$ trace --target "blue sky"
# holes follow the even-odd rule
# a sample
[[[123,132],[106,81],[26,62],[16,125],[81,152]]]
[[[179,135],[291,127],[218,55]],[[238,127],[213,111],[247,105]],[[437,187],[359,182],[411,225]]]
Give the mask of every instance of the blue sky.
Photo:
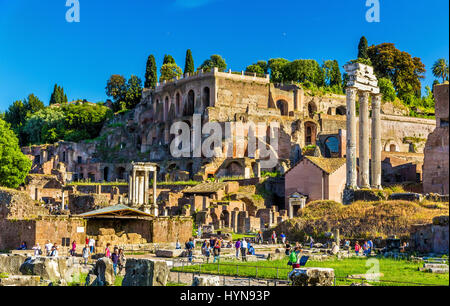
[[[321,0],[310,1],[296,0],[129,0],[79,0],[81,7],[81,23],[68,23],[65,19],[66,11],[65,0],[0,0],[0,111],[4,111],[14,101],[33,93],[47,104],[55,82],[65,87],[69,100],[81,98],[94,102],[106,100],[105,85],[110,74],[121,74],[127,77],[134,73],[143,79],[148,54],[155,54],[159,68],[165,53],[172,54],[180,67],[184,68],[184,58],[187,47],[192,49],[196,67],[212,54],[221,54],[226,60],[229,68],[239,71],[257,60],[282,57],[292,60],[301,58],[318,60],[337,59],[340,65],[356,57],[359,38],[365,34],[370,44],[389,42],[395,43],[398,48],[422,59],[427,69],[424,85],[431,84],[434,79],[431,73],[431,66],[436,59],[444,57],[448,60],[449,48],[449,4],[447,0],[381,0],[381,23],[368,23],[365,19],[366,10],[365,0],[347,0],[343,1]]]

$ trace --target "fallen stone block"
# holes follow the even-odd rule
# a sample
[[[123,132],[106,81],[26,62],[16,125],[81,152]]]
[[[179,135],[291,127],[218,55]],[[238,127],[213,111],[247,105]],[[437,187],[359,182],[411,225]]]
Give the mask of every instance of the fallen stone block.
[[[0,254],[0,273],[6,273],[12,275],[19,275],[21,274],[20,269],[21,265],[25,262],[25,260],[29,257],[22,255]]]
[[[112,260],[106,257],[98,259],[89,275],[95,275],[96,277],[94,281],[91,281],[92,278],[86,281],[86,286],[89,282],[91,286],[111,286],[115,283],[115,278]]]
[[[205,287],[214,286],[220,286],[220,278],[217,276],[195,276],[193,281],[192,286],[207,286]]]
[[[172,250],[156,250],[155,255],[158,257],[172,258],[177,257],[181,257],[184,252],[182,249],[174,249]]]
[[[126,273],[121,286],[166,286],[168,280],[169,272],[169,268],[165,261],[158,261],[147,259],[127,259],[125,269]]]
[[[328,268],[299,268],[294,270],[289,273],[289,278],[292,282],[292,286],[334,286],[334,275],[335,277],[334,269]]]
[[[0,278],[0,287],[5,286],[38,286],[40,281],[40,277],[38,276],[32,276],[16,275],[12,275],[5,278]]]

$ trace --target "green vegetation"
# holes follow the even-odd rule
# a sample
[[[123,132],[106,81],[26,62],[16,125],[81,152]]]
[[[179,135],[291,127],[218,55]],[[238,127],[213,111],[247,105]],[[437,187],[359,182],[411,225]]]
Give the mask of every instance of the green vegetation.
[[[205,71],[210,71],[213,69],[211,68],[217,67],[220,72],[226,71],[227,65],[225,61],[222,57],[222,56],[215,54],[216,55],[211,55],[209,59],[205,60],[200,66],[198,69],[199,70],[203,69]]]
[[[56,84],[54,85],[54,89],[49,102],[50,105],[55,104],[60,104],[67,103],[68,101],[67,96],[64,92],[64,89]]]
[[[130,79],[127,81],[125,77],[121,75],[112,75],[107,81],[106,89],[106,94],[108,97],[112,97],[114,101],[113,105],[113,109],[116,113],[120,111],[122,112],[133,108],[140,102],[142,94],[142,83],[141,79],[134,75],[131,75]]]
[[[157,83],[157,70],[156,61],[154,56],[153,54],[148,57],[148,58],[146,66],[145,80],[144,87],[147,88],[155,88]]]
[[[432,71],[434,76],[438,78],[442,78],[443,83],[444,82],[449,80],[449,68],[448,63],[444,58],[440,58],[433,64]]]
[[[21,152],[17,136],[16,136],[8,123],[1,119],[0,120],[0,186],[4,186],[10,188],[18,188],[24,181],[31,168],[32,162]]]
[[[195,69],[194,62],[191,50],[189,48],[186,52],[185,64],[184,73],[185,74],[190,73],[188,74],[194,73]]]
[[[380,286],[390,286],[409,285],[413,286],[428,285],[436,285],[449,286],[449,274],[435,274],[417,271],[424,263],[405,260],[398,260],[387,258],[377,258],[379,264],[380,272],[384,274],[379,283],[375,282],[368,282],[373,285]],[[250,262],[244,263],[239,261],[207,264],[201,266],[201,273],[207,273],[225,275],[234,275],[273,279],[282,279],[286,280],[291,268],[287,265],[288,259],[283,260]],[[319,267],[334,268],[336,277],[336,285],[340,286],[362,281],[346,279],[349,275],[364,274],[374,265],[367,261],[367,258],[363,258],[332,259],[324,261],[308,261],[306,267]],[[180,271],[199,272],[200,266],[189,266],[173,268],[172,271]],[[238,274],[237,271],[236,265],[238,265]],[[258,268],[256,272],[256,265]]]
[[[77,277],[79,278],[75,281],[68,283],[68,286],[85,286],[86,282],[87,274],[83,273],[82,273]],[[114,282],[113,286],[122,286],[122,284],[124,277],[120,275],[117,275]]]
[[[248,238],[252,238],[256,237],[256,234],[250,234],[252,233],[246,234],[242,234],[232,233],[232,240],[235,241],[239,239]]]
[[[8,278],[10,276],[6,273],[0,273],[0,279],[4,278]]]
[[[167,63],[162,66],[160,70],[160,83],[162,83],[164,81],[170,81],[174,78],[176,77],[180,77],[183,73],[180,67],[174,63]]]

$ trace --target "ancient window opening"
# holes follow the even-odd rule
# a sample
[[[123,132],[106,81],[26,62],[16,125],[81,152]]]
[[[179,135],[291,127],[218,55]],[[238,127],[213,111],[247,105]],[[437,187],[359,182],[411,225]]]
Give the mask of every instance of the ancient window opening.
[[[317,107],[314,102],[310,102],[308,105],[308,111],[309,117],[313,118],[314,116],[317,112]]]
[[[181,97],[180,93],[177,93],[176,96],[176,109],[175,111],[177,115],[179,115],[181,108]]]
[[[210,106],[210,88],[208,87],[204,87],[202,96],[203,108],[204,109],[205,109]]]
[[[329,137],[328,137],[325,142],[325,157],[331,158],[332,157],[339,157],[339,141],[337,137],[333,136]]]
[[[193,90],[190,90],[188,94],[188,96],[185,107],[184,106],[183,116],[191,116],[194,114],[195,100],[195,94]]]
[[[311,122],[306,122],[305,125],[305,145],[315,145],[316,143],[316,133],[317,129],[315,124]]]
[[[288,108],[288,102],[284,100],[279,100],[276,102],[277,108],[278,109],[279,109],[282,116],[287,116],[289,115]]]
[[[103,177],[104,181],[108,182],[109,180],[109,168],[107,167],[105,167],[103,171]]]
[[[337,108],[336,111],[336,115],[346,115],[346,107],[342,106],[341,106]]]

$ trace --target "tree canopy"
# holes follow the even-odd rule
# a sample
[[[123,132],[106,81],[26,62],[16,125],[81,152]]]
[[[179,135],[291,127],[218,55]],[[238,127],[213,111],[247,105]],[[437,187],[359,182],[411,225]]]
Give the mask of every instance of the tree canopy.
[[[220,72],[226,71],[227,65],[225,61],[222,57],[222,56],[215,54],[216,55],[211,55],[209,59],[205,60],[202,64],[198,69],[202,69],[206,71],[211,71],[212,68],[217,67]]]
[[[163,65],[168,64],[175,64],[175,62],[174,58],[170,55],[166,54],[164,57],[163,61]]]
[[[60,104],[67,103],[68,101],[67,96],[64,91],[63,87],[61,87],[56,84],[54,85],[54,89],[50,99],[49,104]]]
[[[113,109],[115,112],[134,108],[140,101],[142,93],[142,83],[141,79],[136,76],[132,75],[128,81],[124,76],[118,75],[112,75],[107,82],[106,89],[106,95],[113,98],[114,102],[113,105]]]
[[[437,78],[442,78],[442,80],[443,82],[447,80],[448,80],[449,74],[449,68],[448,63],[444,58],[440,58],[434,63],[432,69],[433,75]]]
[[[167,81],[171,80],[176,77],[180,77],[183,73],[180,67],[178,66],[174,63],[169,63],[163,65],[160,70],[160,82]]]
[[[368,42],[367,40],[363,35],[360,39],[358,47],[358,58],[367,59],[369,58],[368,51]]]
[[[4,186],[10,188],[18,188],[23,183],[31,168],[32,163],[20,150],[18,139],[14,132],[11,129],[9,124],[0,118],[0,186]]]

